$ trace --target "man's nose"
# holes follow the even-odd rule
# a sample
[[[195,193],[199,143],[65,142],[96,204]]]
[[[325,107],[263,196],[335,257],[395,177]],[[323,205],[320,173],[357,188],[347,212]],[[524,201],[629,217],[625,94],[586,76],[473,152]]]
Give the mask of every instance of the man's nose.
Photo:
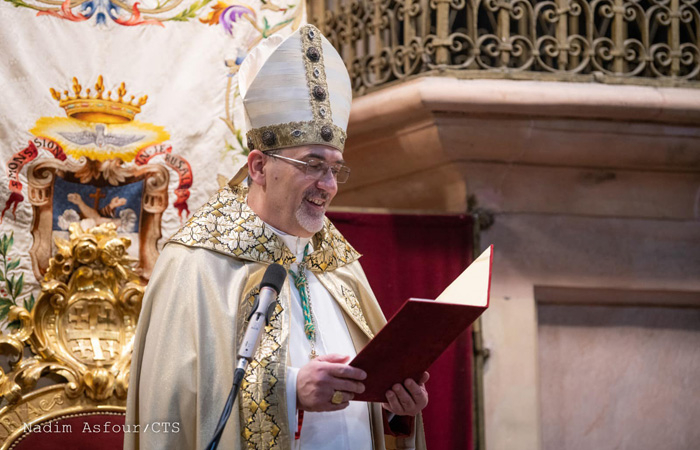
[[[337,192],[337,180],[333,174],[331,169],[329,168],[317,182],[317,188],[333,193]]]

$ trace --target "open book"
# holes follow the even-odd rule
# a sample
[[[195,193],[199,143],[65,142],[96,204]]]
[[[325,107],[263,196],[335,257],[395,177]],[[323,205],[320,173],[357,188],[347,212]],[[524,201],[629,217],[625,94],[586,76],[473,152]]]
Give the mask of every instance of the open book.
[[[353,400],[376,402],[386,402],[385,393],[396,383],[401,383],[408,378],[419,380],[421,376],[454,340],[485,311],[489,303],[492,259],[492,246],[490,246],[457,278],[434,300],[416,299],[412,298],[406,301],[402,307],[349,364],[367,371],[368,376],[365,382],[365,393],[356,394]]]

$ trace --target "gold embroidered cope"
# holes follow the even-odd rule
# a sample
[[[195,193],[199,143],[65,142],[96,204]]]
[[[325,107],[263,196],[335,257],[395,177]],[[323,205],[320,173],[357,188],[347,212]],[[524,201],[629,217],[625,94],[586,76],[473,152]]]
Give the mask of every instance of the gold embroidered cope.
[[[241,387],[242,403],[240,422],[241,434],[247,449],[277,449],[286,448],[289,436],[284,402],[279,400],[286,396],[285,376],[289,333],[289,315],[287,311],[290,295],[289,286],[285,285],[278,304],[254,357],[247,371]],[[194,214],[191,218],[169,241],[192,247],[206,248],[238,259],[265,264],[278,263],[288,268],[295,261],[295,257],[282,241],[246,204],[247,187],[239,185],[222,189]],[[323,229],[312,238],[314,251],[309,255],[308,267],[329,291],[352,321],[369,340],[373,334],[354,289],[343,277],[335,276],[332,272],[356,261],[361,256],[345,239],[335,227],[326,219]],[[237,334],[239,343],[245,331],[245,320],[251,310],[258,291],[256,286],[244,295],[239,308]]]

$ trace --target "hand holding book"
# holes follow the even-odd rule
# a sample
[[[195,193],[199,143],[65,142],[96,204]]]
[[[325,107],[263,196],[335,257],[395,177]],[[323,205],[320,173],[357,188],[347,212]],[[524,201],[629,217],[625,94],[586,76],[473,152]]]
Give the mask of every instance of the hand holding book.
[[[429,380],[429,372],[424,372],[422,377],[418,380],[408,379],[401,384],[397,383],[393,385],[391,389],[386,392],[386,401],[383,405],[384,408],[394,414],[404,416],[413,416],[419,413],[428,404],[428,395],[424,384]]]
[[[489,303],[492,257],[492,246],[485,251],[456,279],[450,284],[436,300],[408,299],[401,308],[353,360],[350,365],[364,370],[368,376],[364,382],[365,392],[355,395],[354,400],[377,402],[387,402],[386,393],[396,384],[402,384],[406,379],[420,380],[429,367],[452,342],[487,309]]]

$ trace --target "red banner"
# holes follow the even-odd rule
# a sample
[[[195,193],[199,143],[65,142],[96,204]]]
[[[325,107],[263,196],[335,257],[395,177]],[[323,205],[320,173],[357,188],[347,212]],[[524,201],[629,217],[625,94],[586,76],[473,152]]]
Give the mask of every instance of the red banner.
[[[67,157],[60,145],[54,141],[46,138],[36,138],[28,142],[27,147],[14,154],[8,161],[6,171],[8,178],[10,179],[9,186],[11,193],[0,216],[0,222],[1,224],[5,214],[11,207],[14,218],[18,204],[24,200],[22,193],[22,184],[19,180],[19,174],[25,165],[29,163],[38,157],[40,149],[47,150],[56,158],[64,162]]]
[[[164,160],[166,165],[178,173],[179,179],[179,185],[175,190],[176,200],[173,206],[178,210],[178,214],[181,219],[183,211],[190,215],[187,203],[190,193],[189,189],[192,185],[193,177],[190,164],[182,157],[172,153],[172,147],[167,145],[162,144],[145,148],[139,151],[134,160],[137,165],[142,165],[146,164],[154,157],[160,155],[164,155]]]

